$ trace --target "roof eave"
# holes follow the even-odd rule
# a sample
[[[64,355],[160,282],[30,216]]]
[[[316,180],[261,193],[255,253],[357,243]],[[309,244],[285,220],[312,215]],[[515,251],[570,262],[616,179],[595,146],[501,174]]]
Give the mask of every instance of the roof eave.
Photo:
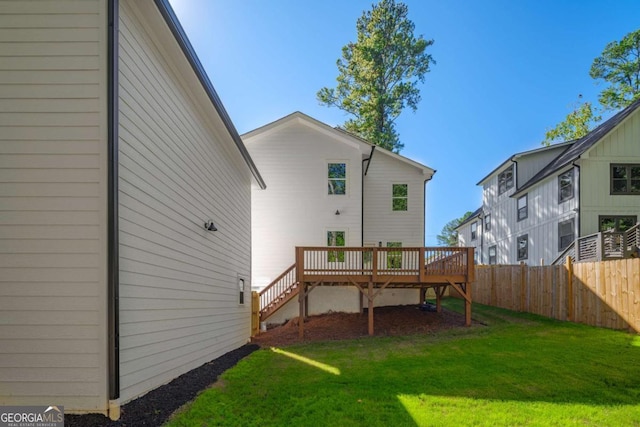
[[[253,161],[229,116],[206,73],[184,31],[168,0],[153,0],[181,49],[203,87],[213,106],[223,122],[228,132],[260,188],[265,189],[266,184]]]

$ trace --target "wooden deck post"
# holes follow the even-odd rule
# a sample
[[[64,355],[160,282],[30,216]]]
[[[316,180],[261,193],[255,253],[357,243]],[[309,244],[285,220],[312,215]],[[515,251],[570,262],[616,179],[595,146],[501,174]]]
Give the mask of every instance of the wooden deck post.
[[[300,247],[296,247],[296,278],[298,283],[299,289],[298,299],[299,301],[299,339],[303,341],[304,335],[304,312],[305,308],[304,305],[306,294],[306,287],[304,281],[304,249]]]
[[[465,292],[468,296],[468,298],[465,298],[465,326],[471,326],[472,321],[471,316],[471,284],[469,281],[465,286]]]
[[[371,280],[368,284],[368,334],[372,337],[374,334],[374,308],[373,283]]]
[[[359,296],[359,311],[360,315],[362,315],[364,311],[364,296],[362,292],[358,292]]]

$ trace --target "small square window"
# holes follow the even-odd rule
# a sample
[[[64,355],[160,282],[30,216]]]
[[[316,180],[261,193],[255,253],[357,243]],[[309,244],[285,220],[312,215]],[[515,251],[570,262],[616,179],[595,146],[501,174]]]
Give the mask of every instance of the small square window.
[[[328,163],[328,195],[346,195],[346,163]]]
[[[520,260],[526,260],[528,257],[528,236],[526,233],[525,235],[517,237],[517,259]]]
[[[517,220],[520,221],[527,218],[528,216],[528,195],[525,194],[525,195],[517,199]]]
[[[408,184],[392,184],[392,211],[408,211]]]
[[[558,185],[559,203],[572,199],[574,196],[574,170],[572,169],[558,176]]]
[[[477,238],[477,225],[478,227],[477,221],[471,224],[471,240],[476,240]]]

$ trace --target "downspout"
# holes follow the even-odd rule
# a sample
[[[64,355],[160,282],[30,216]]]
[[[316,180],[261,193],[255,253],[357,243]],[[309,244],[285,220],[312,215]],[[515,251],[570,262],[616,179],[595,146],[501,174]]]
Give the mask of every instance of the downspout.
[[[571,163],[576,169],[577,167],[578,175],[576,180],[577,182],[577,191],[576,189],[577,201],[576,222],[577,230],[576,237],[574,241],[578,239],[581,235],[581,211],[580,207],[581,201],[581,193],[580,188],[581,190],[580,180],[581,170],[579,165],[574,162]]]
[[[480,226],[482,231],[481,235],[480,254],[478,258],[480,262],[480,264],[483,264],[484,246],[484,235],[486,230],[485,229],[485,217],[484,210],[482,210],[480,216],[480,222],[481,220]]]
[[[119,43],[118,38],[119,0],[108,0],[107,79],[107,127],[108,165],[108,221],[108,276],[107,287],[108,309],[108,390],[110,402],[120,398],[119,345],[119,234],[118,215],[118,128],[118,47]],[[109,406],[109,417],[117,419],[119,416],[119,408],[117,402],[114,409],[111,402]]]
[[[423,206],[424,210],[423,219],[423,246],[427,247],[426,246],[426,193],[426,187],[427,183],[431,180],[437,171],[435,170],[434,170],[432,175],[428,178],[424,180],[423,189]]]
[[[375,145],[372,145],[369,157],[362,160],[363,166],[365,161],[367,162],[367,165],[362,176],[361,195],[361,246],[364,246],[364,190],[365,182],[364,177],[367,175],[371,161],[373,155],[376,147]]]

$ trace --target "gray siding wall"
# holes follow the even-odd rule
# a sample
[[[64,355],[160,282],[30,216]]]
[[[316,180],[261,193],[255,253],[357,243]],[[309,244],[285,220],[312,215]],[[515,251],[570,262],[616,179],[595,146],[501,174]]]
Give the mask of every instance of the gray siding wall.
[[[121,1],[120,30],[120,307],[120,339],[121,399],[123,403],[247,342],[250,334],[250,199],[251,175],[238,151],[152,2],[139,1]],[[239,305],[238,274],[245,278],[245,305]],[[219,229],[215,232],[206,231],[202,224],[211,218]]]
[[[101,1],[16,1],[0,1],[0,405],[64,404],[66,411],[107,411],[106,362],[106,176],[106,4]]]

